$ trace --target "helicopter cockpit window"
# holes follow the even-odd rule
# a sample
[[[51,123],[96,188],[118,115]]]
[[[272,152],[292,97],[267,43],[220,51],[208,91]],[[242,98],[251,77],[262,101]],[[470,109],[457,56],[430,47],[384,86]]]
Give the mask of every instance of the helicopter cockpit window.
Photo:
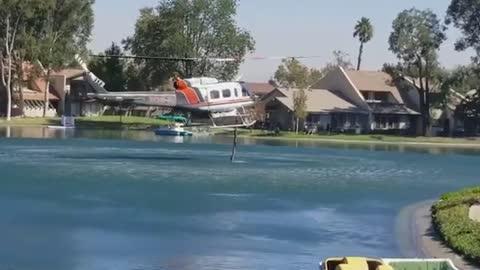
[[[224,89],[223,91],[222,89],[222,94],[223,98],[229,98],[231,97],[231,93],[230,89]]]
[[[245,97],[250,96],[248,89],[243,85],[242,86],[242,96]]]
[[[234,88],[234,91],[235,97],[238,97],[238,89],[236,88]]]
[[[213,99],[219,99],[220,97],[220,92],[216,90],[214,90],[210,92],[210,98]]]

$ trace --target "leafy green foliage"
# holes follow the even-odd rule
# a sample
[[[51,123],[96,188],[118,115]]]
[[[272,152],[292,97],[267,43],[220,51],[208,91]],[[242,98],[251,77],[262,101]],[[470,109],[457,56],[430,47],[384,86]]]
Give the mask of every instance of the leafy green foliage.
[[[462,51],[470,47],[476,51],[477,56],[473,60],[478,64],[480,64],[480,25],[478,20],[480,12],[480,2],[477,0],[452,0],[450,5],[447,11],[446,23],[449,24],[453,23],[455,27],[459,28],[462,31],[463,37],[458,40],[456,44],[456,49]]]
[[[480,76],[479,69],[475,66],[471,65],[467,66],[459,67],[451,71],[445,78],[442,84],[442,92],[447,93],[451,96],[450,89],[454,90],[464,96],[461,100],[460,104],[456,106],[456,116],[464,122],[465,130],[465,134],[468,136],[476,136],[480,123],[480,93],[474,89],[480,89]]]
[[[119,91],[125,91],[127,87],[126,60],[116,57],[111,57],[109,58],[96,58],[92,60],[89,64],[89,69],[100,78],[105,82],[105,88],[110,91],[114,92]],[[119,56],[123,55],[122,49],[114,43],[104,52],[105,56],[113,55],[114,56]]]
[[[471,90],[480,88],[480,74],[477,68],[473,66],[460,66],[450,71],[443,81],[443,87],[451,88],[460,93],[465,94]]]
[[[309,88],[314,84],[320,80],[324,75],[321,71],[314,69],[310,69],[310,70],[296,59],[284,59],[275,74],[275,78],[279,85],[286,88],[296,88],[293,97],[293,106],[295,116],[297,119],[297,125],[296,130],[298,131],[299,120],[304,120],[308,116],[307,105],[307,95],[305,91],[310,89]]]
[[[441,25],[440,21],[435,13],[430,10],[423,10],[423,11],[412,8],[412,9],[402,11],[393,22],[393,31],[390,36],[389,39],[390,50],[397,55],[398,58],[408,63],[415,63],[421,60],[428,60],[436,57],[436,53],[445,39],[446,39],[445,31],[445,27]]]
[[[353,36],[359,38],[360,44],[359,54],[358,57],[357,70],[360,70],[362,59],[364,44],[369,42],[373,37],[374,33],[374,30],[372,25],[369,19],[365,17],[362,17],[357,23],[355,27]]]
[[[275,73],[275,78],[279,84],[283,87],[290,88],[295,88],[304,89],[309,86],[310,78],[310,72],[308,68],[302,64],[296,59],[286,59],[282,61],[282,65],[280,65]]]
[[[246,53],[254,49],[254,42],[249,32],[237,26],[235,20],[237,5],[237,0],[161,0],[157,7],[142,9],[138,20],[135,26],[135,34],[124,41],[126,48],[136,55],[207,58],[212,57],[228,58],[233,57],[243,58]],[[185,62],[159,61],[142,61],[143,67],[142,73],[146,74],[146,79],[151,86],[158,85],[177,71],[184,76],[190,75],[197,76],[213,76],[222,79],[232,79],[239,70],[240,62],[220,62],[204,61],[196,62],[191,66]]]
[[[423,129],[422,131],[423,135],[429,135],[430,125],[430,90],[435,71],[438,67],[438,51],[441,45],[446,39],[445,31],[446,29],[440,22],[436,14],[429,10],[420,10],[414,8],[402,11],[393,22],[393,30],[389,38],[389,48],[397,57],[402,62],[401,65],[405,67],[404,69],[409,71],[418,82],[417,88],[419,92],[419,102],[421,109]]]
[[[321,70],[321,72],[325,75],[339,67],[341,67],[346,70],[350,70],[354,67],[350,59],[348,54],[340,50],[336,50],[334,51],[333,52],[333,61],[327,63]]]
[[[56,69],[61,68],[74,59],[74,55],[85,51],[93,28],[94,19],[93,8],[94,0],[43,0],[46,7],[45,12],[42,14],[41,21],[37,21],[37,32],[33,34],[37,41],[35,45],[36,55],[39,61],[44,65],[46,69]]]
[[[457,252],[463,255],[473,262],[480,262],[480,234],[480,223],[469,219],[469,212],[470,206],[480,200],[480,187],[474,187],[467,189],[461,191],[442,195],[441,200],[432,207],[432,216],[435,227],[447,244]]]
[[[0,0],[0,30],[0,59],[1,81],[6,94],[6,104],[2,104],[6,110],[7,120],[10,121],[12,100],[12,93],[15,88],[15,84],[19,84],[20,80],[14,80],[20,75],[15,72],[20,69],[17,65],[22,64],[26,56],[32,56],[35,51],[36,46],[32,46],[37,39],[35,35],[42,29],[44,14],[47,10],[49,4],[45,1],[39,0]],[[21,89],[21,86],[17,85],[17,88]]]
[[[302,88],[294,92],[293,102],[294,108],[294,113],[297,119],[303,120],[308,116],[307,105],[307,97],[306,90]]]

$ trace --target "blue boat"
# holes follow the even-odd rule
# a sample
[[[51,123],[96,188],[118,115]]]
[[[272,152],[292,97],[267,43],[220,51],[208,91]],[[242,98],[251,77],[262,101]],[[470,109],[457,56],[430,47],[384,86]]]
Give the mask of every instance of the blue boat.
[[[175,126],[166,126],[155,129],[155,134],[159,136],[182,136],[180,137],[192,136],[193,134],[192,132],[185,130],[182,126],[178,125],[173,125]]]

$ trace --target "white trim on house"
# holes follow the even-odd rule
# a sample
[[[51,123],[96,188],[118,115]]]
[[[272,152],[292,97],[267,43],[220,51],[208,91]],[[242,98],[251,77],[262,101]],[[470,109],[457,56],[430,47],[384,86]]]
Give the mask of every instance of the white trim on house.
[[[368,109],[370,112],[371,110],[371,109],[364,97],[362,93],[361,92],[352,81],[348,75],[343,68],[344,67],[339,66],[339,68],[341,71],[343,75],[344,75],[348,82],[353,88],[357,94],[364,103]]]

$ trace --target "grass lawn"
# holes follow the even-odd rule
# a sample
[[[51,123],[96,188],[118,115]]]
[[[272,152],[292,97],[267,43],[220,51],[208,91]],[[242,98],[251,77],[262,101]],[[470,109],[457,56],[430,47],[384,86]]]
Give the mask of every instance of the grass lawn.
[[[127,129],[142,130],[155,128],[168,123],[167,121],[144,117],[135,117],[131,116],[127,117],[113,116],[102,116],[98,117],[80,117],[75,119],[76,127],[108,129]],[[60,125],[60,118],[16,118],[8,122],[5,120],[0,120],[0,126],[37,126]]]
[[[362,142],[389,143],[411,143],[453,144],[478,144],[480,147],[480,138],[457,138],[435,137],[411,137],[388,135],[336,135],[338,134],[330,135],[314,135],[296,134],[293,132],[282,132],[277,135],[265,131],[241,129],[238,132],[239,137],[265,138],[272,139],[292,139],[307,140],[330,141],[340,141],[362,143]],[[233,135],[233,131],[230,130],[217,133],[219,135]]]

